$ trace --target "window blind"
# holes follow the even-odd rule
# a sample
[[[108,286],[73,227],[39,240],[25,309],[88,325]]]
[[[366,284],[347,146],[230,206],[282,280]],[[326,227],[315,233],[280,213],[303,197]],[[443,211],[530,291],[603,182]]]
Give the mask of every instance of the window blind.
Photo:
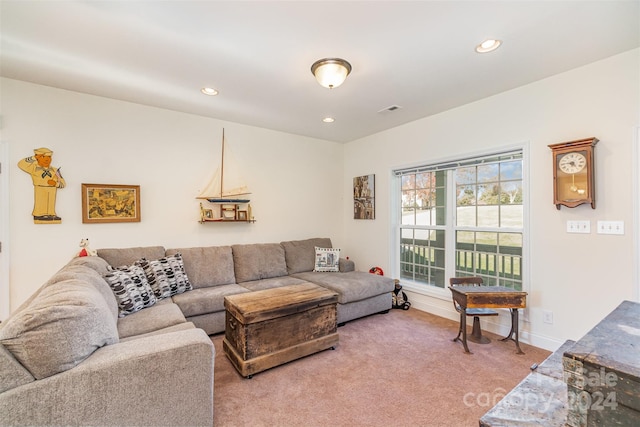
[[[457,168],[481,165],[486,164],[491,164],[514,160],[520,160],[523,158],[523,154],[522,150],[515,150],[517,151],[512,151],[488,154],[484,156],[478,156],[469,158],[465,158],[453,161],[449,161],[398,169],[393,171],[394,176],[400,176],[417,173],[457,169]]]

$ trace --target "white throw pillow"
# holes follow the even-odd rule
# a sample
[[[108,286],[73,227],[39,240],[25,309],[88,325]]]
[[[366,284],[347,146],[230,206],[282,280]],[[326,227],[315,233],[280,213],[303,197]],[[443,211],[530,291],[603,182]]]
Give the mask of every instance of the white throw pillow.
[[[315,247],[315,261],[314,272],[339,272],[340,249],[336,248],[325,248]]]

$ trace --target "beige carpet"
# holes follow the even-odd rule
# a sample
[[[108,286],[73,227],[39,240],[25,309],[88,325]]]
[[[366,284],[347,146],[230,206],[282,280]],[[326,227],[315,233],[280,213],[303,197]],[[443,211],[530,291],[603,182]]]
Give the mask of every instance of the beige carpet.
[[[461,343],[450,341],[457,333],[458,323],[425,313],[412,308],[408,311],[394,310],[384,315],[376,315],[350,322],[339,328],[340,342],[335,350],[327,350],[257,374],[251,379],[241,378],[222,351],[223,334],[212,337],[216,350],[214,396],[214,426],[478,426],[478,419],[528,374],[533,363],[539,363],[549,355],[548,351],[521,344],[525,355],[516,355],[514,342],[501,342],[497,336],[486,333],[493,341],[485,346],[469,342],[472,355],[464,354]]]

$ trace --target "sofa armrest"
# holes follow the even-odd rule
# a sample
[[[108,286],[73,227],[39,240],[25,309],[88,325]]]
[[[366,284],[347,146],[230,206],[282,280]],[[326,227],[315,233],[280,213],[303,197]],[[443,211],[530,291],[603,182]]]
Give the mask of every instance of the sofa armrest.
[[[44,379],[32,382],[0,394],[0,425],[187,425],[213,425],[213,390],[215,349],[210,338],[200,328],[152,336],[106,346],[98,350],[76,367]]]
[[[339,258],[339,271],[342,272],[346,272],[355,271],[355,263],[351,260],[343,258]]]

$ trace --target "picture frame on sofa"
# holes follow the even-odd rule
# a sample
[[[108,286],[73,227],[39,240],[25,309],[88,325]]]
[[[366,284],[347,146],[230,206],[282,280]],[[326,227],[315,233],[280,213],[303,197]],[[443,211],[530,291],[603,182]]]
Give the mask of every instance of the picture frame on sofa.
[[[140,205],[140,185],[98,184],[88,184],[82,183],[82,223],[106,223],[137,222],[141,222]]]

